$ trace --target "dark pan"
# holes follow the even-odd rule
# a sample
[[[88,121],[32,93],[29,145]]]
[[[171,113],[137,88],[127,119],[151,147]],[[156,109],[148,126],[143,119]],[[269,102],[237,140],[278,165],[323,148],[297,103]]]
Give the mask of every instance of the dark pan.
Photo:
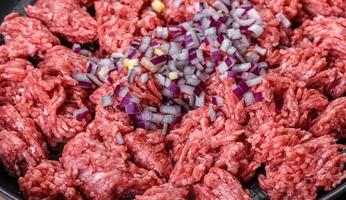
[[[2,197],[8,200],[21,200],[17,179],[8,175],[6,171],[5,171],[0,164],[0,198]],[[11,12],[15,11],[24,14],[23,8],[28,4],[32,4],[37,0],[0,0],[0,23],[5,16]],[[345,182],[339,186],[332,191],[328,193],[324,193],[319,195],[320,196],[319,200],[346,200],[346,182]],[[256,182],[256,177],[254,180],[247,184],[247,188],[250,190],[251,194],[253,200],[261,200],[268,199],[266,194],[260,189]],[[3,42],[0,36],[0,44]]]

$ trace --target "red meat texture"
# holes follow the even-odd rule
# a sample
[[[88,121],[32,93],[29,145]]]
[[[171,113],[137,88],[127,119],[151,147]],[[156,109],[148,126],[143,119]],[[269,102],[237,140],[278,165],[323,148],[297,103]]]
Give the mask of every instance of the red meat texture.
[[[24,89],[23,95],[18,100],[16,107],[20,110],[21,114],[28,117],[32,117],[40,128],[50,146],[55,146],[59,143],[64,143],[69,139],[73,137],[80,132],[84,131],[87,124],[91,117],[86,118],[81,121],[76,120],[73,114],[74,111],[85,106],[85,101],[87,96],[86,92],[77,86],[77,82],[69,76],[61,75],[55,76],[43,69],[33,69],[23,81]]]
[[[247,127],[249,130],[254,131],[262,124],[263,124],[269,120],[271,120],[287,127],[300,127],[305,128],[310,126],[314,118],[325,109],[328,104],[328,99],[323,94],[316,90],[312,89],[308,89],[304,87],[304,82],[297,81],[288,75],[284,76],[280,76],[279,74],[273,72],[267,74],[263,80],[263,84],[257,89],[263,92],[265,100],[256,104],[250,106],[245,109],[249,115],[249,121]]]
[[[138,200],[186,200],[189,192],[187,189],[183,188],[179,188],[172,185],[172,184],[167,183],[162,185],[156,186],[154,186],[145,191],[143,195],[137,195],[135,199]]]
[[[0,103],[3,104],[10,104],[14,105],[15,102],[18,97],[22,94],[23,87],[23,81],[31,70],[33,69],[33,66],[28,61],[20,59],[16,59],[7,62],[1,65],[0,66]]]
[[[152,186],[162,184],[163,182],[154,172],[139,167],[130,161],[130,156],[125,145],[109,145],[100,141],[100,137],[91,133],[80,133],[65,146],[61,160],[62,164],[66,170],[78,171],[78,175],[77,180],[81,182],[80,189],[87,198],[94,199],[116,199],[123,195],[137,193],[141,193]]]
[[[247,193],[242,187],[240,182],[232,175],[226,171],[222,169],[214,167],[210,169],[203,179],[202,183],[194,185],[193,189],[197,200],[207,200],[211,199],[228,200],[247,200],[251,199]]]
[[[39,0],[35,5],[31,6],[27,6],[25,9],[26,13],[31,17],[39,20],[48,27],[51,32],[58,34],[62,36],[72,43],[86,43],[91,42],[95,40],[97,36],[97,24],[94,18],[91,17],[87,11],[83,9],[77,4],[68,0]]]
[[[135,163],[144,168],[155,171],[160,177],[168,178],[172,169],[172,164],[170,159],[165,149],[164,136],[161,131],[149,132],[143,129],[138,129],[130,133],[125,136],[126,144],[130,152],[134,159]]]
[[[45,55],[43,57],[43,61],[39,63],[38,68],[47,70],[47,71],[58,74],[65,75],[69,75],[71,76],[73,72],[79,71],[80,72],[86,72],[87,70],[87,64],[88,60],[85,56],[74,53],[71,49],[67,49],[69,48],[63,46],[57,45],[47,51]]]
[[[30,167],[34,167],[40,163],[41,161],[46,159],[47,152],[47,148],[42,136],[40,132],[38,132],[32,119],[23,117],[21,116],[14,106],[10,105],[4,105],[0,107],[1,116],[0,114],[0,157],[1,161],[10,174],[19,176],[25,174]]]
[[[47,50],[56,45],[60,43],[57,37],[52,34],[39,20],[27,17],[22,17],[17,13],[13,13],[5,17],[4,21],[0,27],[0,32],[4,37],[5,41],[5,45],[8,50],[8,58],[25,58],[32,57],[38,55],[42,55]]]
[[[62,168],[61,164],[57,161],[44,161],[37,166],[28,170],[25,176],[20,178],[19,182],[21,190],[26,197],[30,200],[51,199],[55,199],[62,198],[70,200],[82,200],[82,197],[76,188],[77,184],[76,179],[77,173],[71,171],[67,171]]]
[[[339,150],[345,150],[345,145],[340,145],[336,144],[336,139],[330,136],[322,136],[301,144],[286,147],[283,149],[284,155],[282,158],[278,158],[278,163],[267,165],[265,169],[266,175],[260,175],[259,178],[260,186],[267,192],[271,199],[316,199],[316,193],[318,189],[322,188],[326,191],[330,190],[341,182],[346,177],[346,173],[344,169],[344,164],[346,161],[346,155],[340,152]]]

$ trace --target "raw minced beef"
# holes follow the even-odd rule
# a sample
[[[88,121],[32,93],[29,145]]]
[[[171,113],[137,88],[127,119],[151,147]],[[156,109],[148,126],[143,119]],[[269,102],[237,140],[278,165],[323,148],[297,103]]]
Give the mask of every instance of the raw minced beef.
[[[249,194],[243,189],[241,184],[236,178],[226,171],[222,169],[214,167],[210,169],[203,179],[202,183],[196,184],[193,188],[197,200],[207,200],[211,199],[228,200],[249,200],[250,198]]]
[[[189,193],[188,189],[176,187],[171,184],[167,183],[162,185],[156,186],[154,186],[145,191],[143,195],[137,195],[135,199],[138,200],[182,200],[186,199]]]
[[[39,0],[35,5],[26,7],[25,10],[30,17],[35,18],[43,22],[48,28],[52,32],[60,35],[64,37],[69,41],[73,43],[86,43],[94,41],[97,37],[97,24],[95,20],[89,14],[86,10],[82,9],[79,5],[69,1],[70,0]]]
[[[38,165],[42,161],[46,159],[47,153],[47,148],[42,136],[40,132],[36,129],[35,124],[33,120],[29,118],[22,117],[13,105],[4,105],[0,107],[1,116],[0,114],[0,155],[1,161],[4,165],[7,170],[13,175],[24,175],[29,168]]]
[[[75,181],[78,173],[70,171],[65,170],[58,161],[44,161],[37,166],[33,168],[29,169],[25,176],[20,178],[19,181],[20,187],[25,197],[31,200],[46,199],[54,199],[63,198],[71,200],[81,200],[83,199],[81,195],[77,189],[78,182]]]
[[[52,72],[63,75],[72,75],[73,72],[86,72],[87,68],[87,63],[88,59],[84,56],[73,52],[72,50],[67,48],[63,46],[57,45],[47,51],[45,55],[43,57],[43,61],[39,63],[38,68],[48,70],[46,71]]]
[[[346,148],[342,145],[336,144],[336,139],[330,136],[323,136],[294,146],[290,146],[283,148],[284,156],[281,158],[275,158],[277,159],[276,163],[272,165],[270,164],[265,167],[266,175],[260,175],[259,178],[260,186],[267,192],[271,199],[315,199],[317,190],[321,188],[327,191],[330,190],[338,184],[346,177],[346,173],[344,169],[344,165],[346,161],[346,155],[338,151]]]
[[[18,100],[16,105],[23,116],[32,117],[40,128],[46,139],[50,145],[55,146],[59,143],[67,142],[67,140],[73,137],[80,132],[84,131],[86,126],[90,120],[89,116],[79,122],[73,115],[74,111],[78,109],[86,106],[86,98],[87,96],[86,91],[77,86],[77,82],[69,76],[63,75],[55,76],[55,73],[51,73],[44,69],[33,69],[23,81],[24,89],[22,96]]]
[[[3,104],[10,104],[14,105],[14,104],[16,100],[21,94],[24,87],[23,85],[23,81],[31,70],[33,69],[33,66],[28,61],[20,59],[15,59],[0,65],[0,103]]]
[[[152,170],[162,177],[168,178],[172,169],[172,164],[167,152],[166,153],[164,141],[164,136],[161,131],[149,132],[143,129],[137,129],[137,130],[125,135],[125,139],[126,145],[129,149],[129,150],[133,157],[135,163],[140,166],[149,170]]]
[[[127,151],[127,146],[104,143],[96,133],[80,133],[65,146],[61,160],[63,167],[68,170],[75,171],[79,171],[77,180],[81,182],[80,188],[87,198],[94,199],[115,199],[119,198],[123,195],[137,193],[141,193],[152,186],[161,184],[164,182],[154,173],[156,172],[146,170],[137,166],[130,161],[130,155]]]
[[[6,17],[0,27],[0,32],[4,37],[6,46],[8,50],[8,57],[13,58],[25,58],[32,57],[38,55],[42,55],[47,50],[56,45],[60,43],[57,37],[52,34],[39,20],[27,17],[23,17],[16,13],[12,13]]]

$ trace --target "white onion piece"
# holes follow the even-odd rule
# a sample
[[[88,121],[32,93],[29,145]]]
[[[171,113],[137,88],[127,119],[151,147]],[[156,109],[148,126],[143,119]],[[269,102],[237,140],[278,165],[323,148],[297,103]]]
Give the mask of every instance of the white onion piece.
[[[262,81],[262,76],[259,76],[257,77],[246,81],[246,84],[250,87],[252,87],[261,83]]]
[[[117,133],[116,136],[116,140],[119,145],[121,145],[125,144],[125,141],[121,133]]]
[[[195,88],[191,86],[183,84],[179,86],[181,87],[180,88],[181,92],[189,95],[193,95],[194,94],[194,90]]]
[[[142,74],[140,78],[141,78],[141,83],[144,84],[148,82],[149,81],[149,77],[148,73],[143,73],[145,74]]]
[[[264,29],[263,27],[257,24],[254,24],[252,25],[247,29],[252,32],[253,32],[254,37],[258,38],[263,33]]]
[[[251,67],[251,63],[243,63],[241,64],[237,64],[232,67],[232,71],[237,72],[244,72],[250,69]]]
[[[262,56],[264,56],[266,53],[266,48],[264,48],[260,46],[257,44],[255,46],[255,51],[261,55]]]
[[[276,14],[275,16],[279,21],[280,19],[281,24],[286,28],[289,28],[291,26],[291,22],[290,21],[284,14],[280,12],[281,13]]]
[[[113,105],[113,100],[112,96],[108,95],[104,95],[106,96],[102,96],[102,106],[105,107]]]
[[[211,122],[214,122],[216,119],[216,113],[212,105],[209,105],[209,110],[208,108]]]
[[[246,92],[244,95],[244,99],[246,106],[250,106],[251,105],[255,102],[255,99],[253,93],[250,91]]]
[[[128,87],[122,87],[119,91],[117,95],[121,98],[123,98],[127,95],[129,91]]]
[[[195,96],[195,106],[198,107],[203,107],[205,104],[205,92],[203,91],[199,96]]]
[[[225,13],[226,14],[230,13],[229,12],[229,10],[225,4],[220,1],[216,0],[218,1],[215,1],[212,5],[212,6],[221,11]]]

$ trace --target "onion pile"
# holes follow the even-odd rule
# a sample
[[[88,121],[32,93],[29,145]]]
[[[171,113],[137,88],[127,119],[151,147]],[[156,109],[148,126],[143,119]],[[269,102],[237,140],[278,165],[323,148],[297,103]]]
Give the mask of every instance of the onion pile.
[[[246,105],[250,105],[263,99],[260,93],[253,94],[250,88],[261,83],[262,77],[266,72],[268,64],[259,60],[266,54],[266,49],[259,46],[256,39],[263,33],[264,25],[259,14],[249,2],[241,4],[237,1],[225,0],[220,1],[216,0],[210,7],[206,2],[196,3],[197,13],[191,21],[176,25],[169,24],[165,27],[157,27],[154,36],[144,36],[141,41],[136,40],[131,43],[130,48],[125,55],[117,53],[112,55],[112,59],[90,59],[87,73],[74,73],[73,77],[77,80],[82,87],[97,87],[105,82],[112,83],[108,75],[114,70],[128,69],[128,83],[132,84],[136,76],[140,76],[141,83],[146,83],[150,77],[154,77],[163,88],[161,92],[165,100],[159,108],[152,107],[140,108],[138,98],[128,96],[128,87],[117,88],[117,95],[122,98],[120,108],[129,114],[138,127],[149,129],[163,128],[165,134],[170,126],[180,120],[181,114],[195,108],[205,106],[206,94],[203,88],[203,84],[216,69],[221,74],[220,78],[230,78],[236,80],[232,89],[234,94],[240,99],[244,98]],[[211,98],[214,105],[219,106],[223,104],[223,98],[215,96]],[[102,98],[104,106],[110,106],[112,102],[109,96]],[[215,119],[216,114],[214,108],[210,107],[211,120]],[[153,76],[149,76],[150,72]]]

